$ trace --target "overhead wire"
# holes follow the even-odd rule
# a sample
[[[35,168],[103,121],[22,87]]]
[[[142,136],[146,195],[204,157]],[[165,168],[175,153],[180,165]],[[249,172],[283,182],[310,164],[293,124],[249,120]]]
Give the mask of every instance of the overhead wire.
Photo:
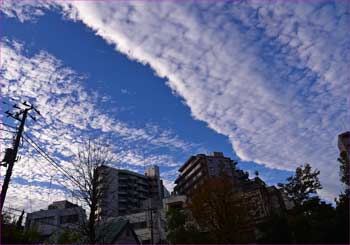
[[[48,200],[47,199],[48,206],[51,202],[51,199],[52,183],[53,180],[57,182],[58,184],[64,188],[65,195],[66,193],[67,192],[71,192],[71,190],[67,187],[67,184],[63,182],[63,181],[58,178],[54,178],[54,174],[51,174],[50,177],[49,189]],[[51,171],[52,170],[48,170],[47,166],[44,165],[39,162],[41,161],[35,161],[35,165],[36,164],[47,173],[50,173]],[[34,155],[34,158],[37,159],[37,156]]]
[[[46,160],[57,170],[63,174],[70,182],[75,184],[79,189],[83,189],[84,187],[78,180],[62,167],[54,160],[32,139],[26,134],[26,136],[23,136],[23,139],[29,144]],[[62,183],[62,181],[57,178],[54,179],[61,184],[62,187],[65,187],[65,189],[73,194],[73,190],[67,187],[67,183]]]
[[[28,137],[24,137],[24,139],[28,144],[32,146],[34,150],[35,150],[46,160],[57,170],[62,173],[65,177],[69,178],[71,176],[67,176],[67,174],[59,168],[57,166],[58,163],[54,162],[54,160],[53,160],[49,157],[48,159],[47,155],[46,157],[47,153],[43,152],[39,149],[38,149],[36,145],[30,142],[27,138]],[[55,179],[61,184],[62,184],[59,180]],[[42,166],[41,163],[40,165]],[[39,164],[39,161],[38,162]]]
[[[12,139],[6,138],[1,138],[0,136],[0,140],[5,141],[12,141]]]
[[[0,128],[0,131],[3,131],[12,133],[16,133],[16,131],[12,131],[4,128]]]
[[[26,141],[42,156],[53,166],[59,171],[67,178],[74,182],[76,184],[81,187],[81,183],[66,170],[44,151],[37,143],[26,134],[24,133],[26,136],[22,138]]]
[[[13,129],[17,129],[17,127],[11,125],[1,122],[0,123],[0,124]]]
[[[36,219],[34,222],[35,223],[40,223],[46,225],[52,226],[62,229],[67,230],[71,230],[74,228],[70,227],[67,227],[65,226],[52,223],[43,221],[43,220]],[[7,210],[3,210],[4,213],[10,214],[18,217],[19,216],[21,215],[19,214],[17,214],[11,211]],[[29,214],[27,213],[25,212],[25,214]],[[22,212],[21,210],[20,212]]]
[[[30,169],[30,175],[29,190],[29,203],[31,212],[33,212],[32,207],[32,191],[31,193],[32,189],[32,185],[33,175],[32,168],[28,168]]]

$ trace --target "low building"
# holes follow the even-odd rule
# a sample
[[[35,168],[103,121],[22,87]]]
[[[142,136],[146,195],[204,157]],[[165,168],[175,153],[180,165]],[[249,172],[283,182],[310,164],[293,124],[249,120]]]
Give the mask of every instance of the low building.
[[[27,214],[25,225],[26,229],[35,227],[38,231],[44,241],[52,235],[59,232],[76,228],[86,220],[85,210],[79,206],[68,201],[64,200],[65,201],[60,201],[54,202],[50,205],[49,205],[47,210],[42,210]]]
[[[150,209],[140,212],[131,214],[124,216],[124,218],[128,219],[134,230],[140,240],[142,244],[163,244],[166,240],[166,222],[165,215],[163,209],[154,208]]]
[[[163,204],[165,212],[166,212],[171,208],[175,209],[179,209],[180,210],[185,208],[186,207],[187,197],[184,195],[173,195],[169,197],[164,199],[163,202],[165,204]]]

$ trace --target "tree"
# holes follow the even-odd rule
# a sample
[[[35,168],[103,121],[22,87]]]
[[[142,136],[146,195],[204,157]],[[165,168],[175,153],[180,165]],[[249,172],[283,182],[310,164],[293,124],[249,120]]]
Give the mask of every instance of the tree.
[[[336,221],[337,239],[336,243],[349,244],[350,244],[349,229],[349,215],[350,217],[349,210],[350,208],[349,195],[345,194],[341,194],[336,202]]]
[[[79,150],[77,157],[77,161],[74,163],[73,168],[70,172],[69,176],[72,186],[72,195],[85,204],[88,208],[89,217],[88,220],[83,222],[80,227],[82,231],[88,238],[88,242],[91,244],[97,243],[96,236],[97,216],[96,216],[98,205],[102,197],[102,188],[100,188],[99,169],[100,168],[110,163],[112,159],[109,149],[100,142],[94,143],[89,140]]]
[[[31,244],[38,243],[40,240],[40,236],[36,228],[32,227],[24,231],[23,231],[22,227],[18,225],[20,218],[17,220],[5,213],[6,214],[1,215],[1,240],[1,244]]]
[[[208,243],[208,239],[207,239],[205,234],[201,233],[195,226],[191,224],[190,216],[186,214],[186,210],[182,210],[171,208],[166,212],[167,226],[167,240],[172,244],[193,244]]]
[[[338,159],[340,166],[340,180],[345,186],[345,190],[341,193],[339,197],[336,201],[336,221],[337,239],[337,243],[344,243],[349,244],[350,240],[349,235],[349,215],[350,184],[349,175],[350,177],[349,168],[349,158],[347,152],[343,151]]]
[[[259,234],[257,238],[257,242],[259,243],[266,244],[288,244],[292,242],[292,236],[288,222],[288,218],[287,215],[285,215],[274,213],[264,222],[258,225]]]
[[[312,171],[311,167],[308,163],[303,166],[299,166],[295,171],[295,175],[287,178],[287,184],[278,184],[282,189],[283,192],[295,203],[295,207],[289,211],[288,218],[288,226],[292,236],[292,241],[295,243],[333,243],[336,241],[335,237],[336,229],[335,208],[330,204],[328,204],[320,199],[317,195],[317,190],[321,189],[322,187],[318,177],[320,171],[316,170]]]
[[[350,175],[349,170],[350,160],[348,156],[347,152],[344,151],[340,153],[340,158],[339,156],[338,161],[340,164],[340,179],[343,184],[345,184],[347,191],[350,187]]]
[[[189,207],[195,223],[199,226],[201,231],[207,232],[210,239],[215,243],[236,243],[243,242],[243,239],[241,229],[248,220],[248,215],[243,202],[243,198],[242,194],[238,192],[234,192],[233,183],[229,177],[224,176],[220,177],[213,177],[208,179],[201,185],[197,189],[193,195]]]
[[[82,238],[81,234],[75,231],[71,230],[61,230],[63,231],[57,232],[49,237],[48,240],[45,241],[46,244],[78,244],[82,243]]]
[[[316,196],[309,199],[304,202],[302,206],[296,206],[291,212],[289,216],[289,224],[290,228],[294,235],[294,241],[297,243],[315,243],[322,244],[335,243],[335,231],[335,211],[334,207],[330,204],[328,204]]]
[[[283,192],[298,206],[302,205],[305,201],[309,200],[312,194],[316,194],[318,190],[322,189],[322,187],[318,177],[320,171],[316,170],[312,171],[311,167],[308,163],[303,166],[300,166],[296,168],[295,175],[287,178],[287,184],[278,183],[278,186],[281,187]]]

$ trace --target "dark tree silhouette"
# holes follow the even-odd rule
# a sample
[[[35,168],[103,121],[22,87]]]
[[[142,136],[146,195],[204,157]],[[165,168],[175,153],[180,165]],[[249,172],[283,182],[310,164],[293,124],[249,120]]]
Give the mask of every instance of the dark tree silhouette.
[[[89,217],[86,222],[85,219],[80,226],[80,228],[83,234],[88,237],[88,241],[91,245],[97,242],[96,233],[97,221],[97,217],[96,215],[99,201],[101,201],[102,195],[102,187],[101,189],[98,169],[111,163],[112,159],[112,155],[110,149],[102,144],[101,142],[93,142],[89,140],[78,150],[77,159],[69,173],[72,187],[72,195],[88,207],[88,213]]]
[[[296,168],[295,175],[287,178],[287,184],[279,183],[278,185],[287,196],[298,206],[302,205],[305,201],[309,200],[312,194],[316,194],[318,190],[323,189],[318,177],[320,171],[316,170],[312,171],[311,167],[308,163],[303,166],[300,166]]]
[[[222,176],[224,177],[215,177],[207,179],[203,184],[198,187],[193,196],[189,208],[195,221],[203,231],[207,232],[210,239],[216,243],[238,243],[243,241],[241,229],[248,219],[248,215],[243,200],[243,195],[238,192],[234,192],[233,183],[228,177]]]

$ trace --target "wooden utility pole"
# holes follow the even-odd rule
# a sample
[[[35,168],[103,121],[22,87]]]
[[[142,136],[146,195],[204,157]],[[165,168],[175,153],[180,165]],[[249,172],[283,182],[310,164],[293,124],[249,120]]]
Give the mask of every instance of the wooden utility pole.
[[[14,165],[14,164],[17,160],[17,155],[23,131],[24,131],[25,122],[28,115],[33,119],[35,120],[35,117],[32,116],[28,114],[30,110],[34,109],[39,115],[41,115],[39,111],[35,109],[33,105],[29,105],[27,102],[23,102],[25,103],[21,103],[27,108],[23,109],[22,109],[16,105],[12,106],[15,108],[20,109],[20,111],[14,114],[13,114],[8,111],[4,112],[6,113],[8,117],[11,117],[19,121],[20,121],[20,125],[18,129],[18,131],[13,143],[13,148],[7,149],[6,152],[5,159],[3,160],[8,166],[2,187],[0,198],[0,213],[2,213],[3,208],[7,192],[11,177]],[[19,116],[22,115],[21,119]]]

